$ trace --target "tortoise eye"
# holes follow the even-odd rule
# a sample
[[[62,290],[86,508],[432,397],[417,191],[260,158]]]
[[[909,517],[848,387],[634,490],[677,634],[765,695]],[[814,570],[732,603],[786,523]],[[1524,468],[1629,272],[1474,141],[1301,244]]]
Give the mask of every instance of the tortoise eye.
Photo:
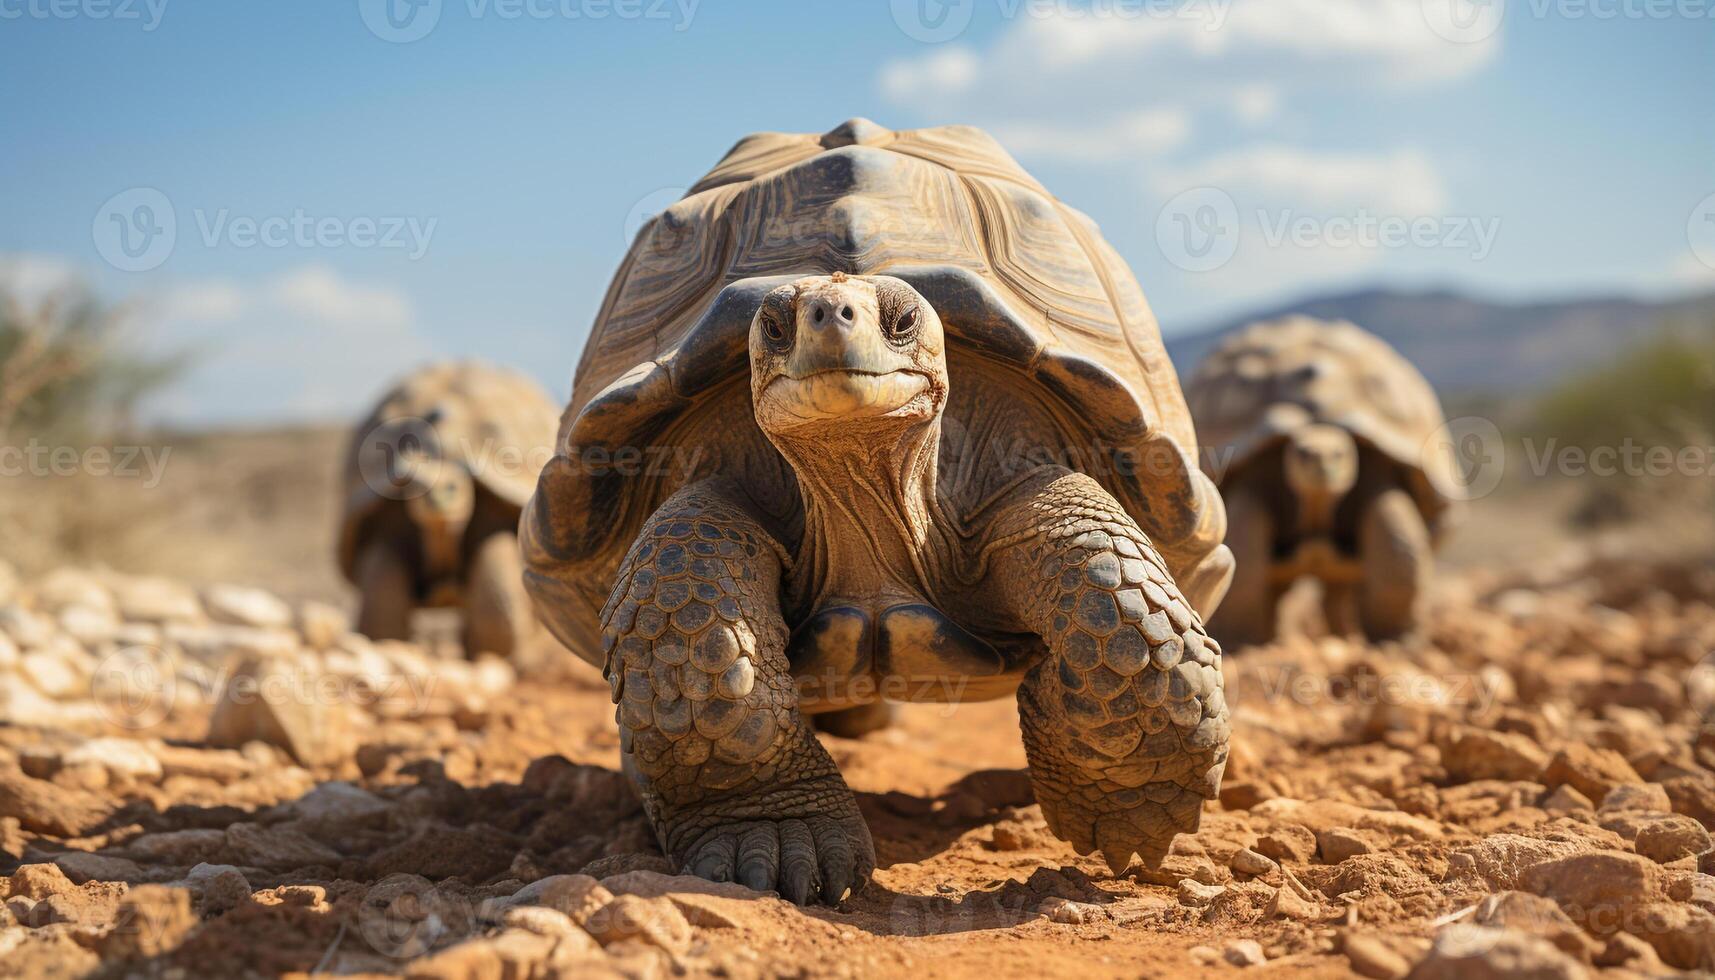
[[[907,341],[914,337],[920,320],[918,307],[910,306],[901,312],[895,319],[887,332],[889,340],[896,342],[902,342]]]
[[[760,318],[760,326],[765,338],[772,344],[783,344],[786,339],[785,331],[778,318],[765,312]]]

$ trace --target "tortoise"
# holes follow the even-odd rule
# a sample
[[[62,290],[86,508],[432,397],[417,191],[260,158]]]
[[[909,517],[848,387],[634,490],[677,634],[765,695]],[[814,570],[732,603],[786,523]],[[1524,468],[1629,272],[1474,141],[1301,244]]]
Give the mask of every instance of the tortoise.
[[[467,653],[489,652],[519,656],[538,627],[524,591],[517,539],[518,519],[534,488],[535,478],[553,448],[559,409],[535,382],[516,372],[469,360],[427,365],[391,387],[352,435],[345,456],[343,508],[337,547],[340,569],[361,593],[357,630],[375,639],[409,639],[411,612],[420,607],[461,607],[463,614],[463,642]]]
[[[857,732],[881,720],[878,702],[966,702],[1016,694],[1033,785],[1051,829],[1085,855],[1098,849],[1116,872],[1135,854],[1155,865],[1218,789],[1230,734],[1217,645],[1202,627],[1232,575],[1219,492],[1197,468],[1190,416],[1141,288],[1089,219],[1056,200],[980,129],[958,126],[896,132],[857,118],[823,134],[760,133],[740,140],[711,171],[639,231],[601,306],[580,362],[556,448],[521,524],[527,588],[554,635],[603,670],[612,688],[624,757],[666,855],[688,873],[778,891],[794,902],[837,902],[868,879],[875,853],[853,797],[807,718],[831,719]]]
[[[1187,400],[1205,444],[1204,467],[1224,492],[1229,518],[1228,541],[1238,565],[1231,592],[1212,627],[1230,644],[1267,642],[1276,634],[1278,599],[1297,578],[1310,577],[1321,581],[1323,609],[1331,632],[1387,641],[1408,634],[1418,622],[1422,597],[1433,573],[1434,551],[1457,510],[1450,490],[1458,485],[1450,442],[1437,436],[1446,426],[1435,392],[1425,378],[1389,344],[1353,324],[1294,316],[1250,325],[1222,341],[1196,370],[1187,388]]]

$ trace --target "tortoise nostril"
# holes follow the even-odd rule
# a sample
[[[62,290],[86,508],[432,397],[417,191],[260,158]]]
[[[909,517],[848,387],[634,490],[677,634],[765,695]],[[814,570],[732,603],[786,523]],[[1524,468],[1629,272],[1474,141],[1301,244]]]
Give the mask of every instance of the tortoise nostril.
[[[818,323],[822,322],[825,316],[825,310],[822,306],[817,306],[814,311],[813,316],[814,321]]]
[[[841,319],[848,321],[852,320],[854,314],[851,305],[842,306],[840,313]]]

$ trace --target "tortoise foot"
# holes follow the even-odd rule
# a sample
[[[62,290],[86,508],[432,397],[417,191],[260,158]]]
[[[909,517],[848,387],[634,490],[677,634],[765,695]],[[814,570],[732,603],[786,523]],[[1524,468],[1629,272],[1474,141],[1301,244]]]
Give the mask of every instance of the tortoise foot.
[[[758,891],[776,891],[794,904],[837,904],[864,887],[875,866],[873,843],[849,790],[837,779],[821,787],[796,787],[793,795],[804,801],[796,806],[780,807],[776,801],[726,800],[711,808],[715,812],[691,812],[680,816],[681,825],[667,834],[689,842],[674,857],[684,872],[713,881],[735,881]],[[746,819],[736,814],[768,812],[768,818]],[[695,831],[686,834],[685,824],[695,825]]]

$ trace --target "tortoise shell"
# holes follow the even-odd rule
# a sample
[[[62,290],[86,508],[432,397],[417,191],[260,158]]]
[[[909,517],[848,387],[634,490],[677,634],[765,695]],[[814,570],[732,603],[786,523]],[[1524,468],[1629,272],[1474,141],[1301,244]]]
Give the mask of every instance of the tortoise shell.
[[[1408,488],[1432,528],[1445,519],[1455,502],[1444,491],[1461,485],[1450,441],[1444,437],[1445,417],[1432,386],[1415,367],[1383,340],[1349,322],[1294,316],[1251,324],[1225,338],[1200,364],[1185,391],[1204,444],[1203,467],[1223,487],[1247,462],[1281,442],[1295,429],[1315,423],[1333,424],[1351,432],[1355,439],[1397,463],[1407,475]]]
[[[1089,218],[1055,199],[984,132],[964,125],[898,132],[856,118],[823,135],[763,133],[744,138],[679,200],[642,227],[610,286],[585,347],[560,433],[559,452],[573,462],[576,483],[555,488],[588,515],[580,528],[542,528],[548,558],[611,572],[645,519],[665,498],[688,481],[718,474],[737,477],[790,536],[801,509],[792,472],[754,423],[749,390],[748,332],[753,315],[767,290],[808,274],[892,275],[909,283],[934,306],[946,329],[951,393],[943,422],[940,487],[969,513],[1031,462],[1056,461],[1088,473],[1106,485],[1153,539],[1176,573],[1193,569],[1221,545],[1225,518],[1217,492],[1196,467],[1192,422],[1155,320],[1135,278]],[[589,653],[605,592],[598,581],[589,585],[571,644]]]
[[[338,552],[342,572],[351,580],[368,519],[388,502],[401,499],[410,491],[397,482],[399,453],[414,453],[432,465],[454,465],[462,468],[505,507],[521,512],[534,490],[538,473],[552,452],[560,410],[536,382],[517,371],[469,360],[434,364],[414,372],[392,386],[354,432],[346,451],[342,481],[343,507]]]

